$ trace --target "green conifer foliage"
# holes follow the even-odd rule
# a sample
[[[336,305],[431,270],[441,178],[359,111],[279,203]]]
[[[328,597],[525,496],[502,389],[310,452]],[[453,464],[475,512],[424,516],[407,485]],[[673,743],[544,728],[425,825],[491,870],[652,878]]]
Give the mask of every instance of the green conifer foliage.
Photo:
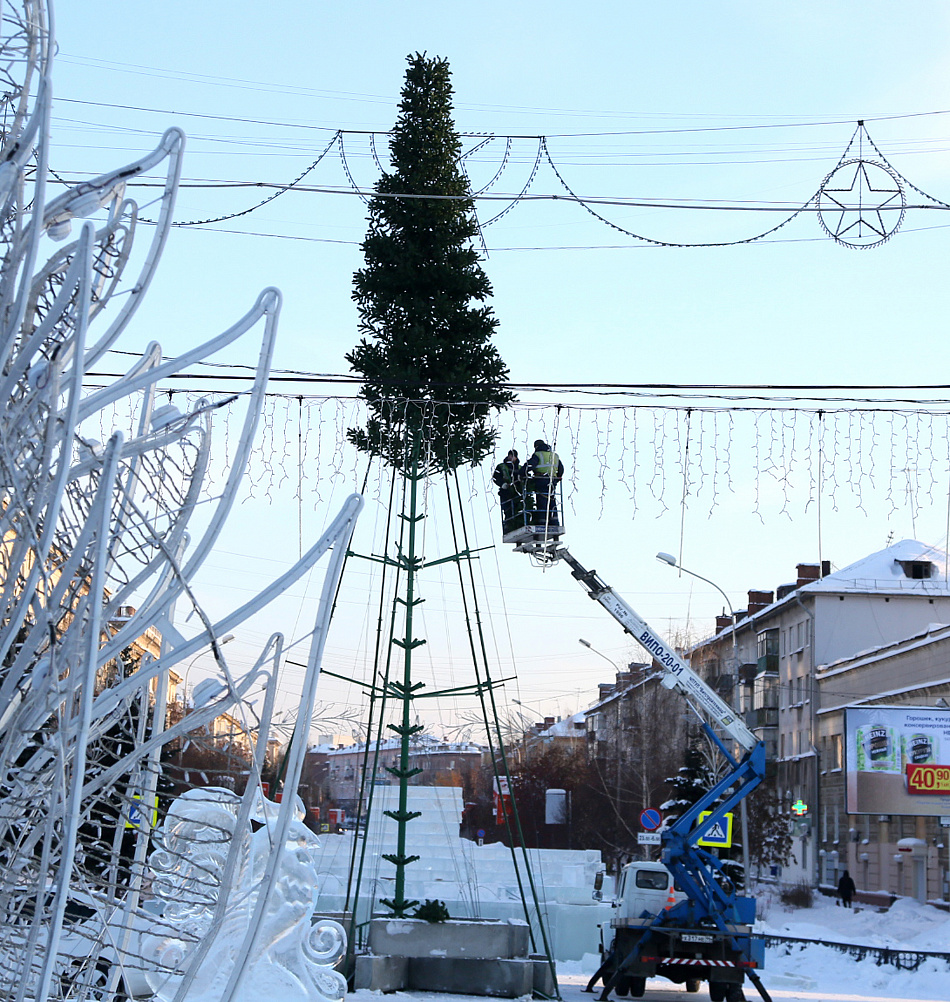
[[[361,395],[367,402],[370,414],[365,428],[348,430],[348,439],[361,450],[380,455],[399,470],[411,470],[415,453],[419,473],[437,473],[480,462],[492,450],[496,434],[490,423],[492,411],[506,407],[515,397],[505,386],[508,372],[491,339],[498,322],[486,302],[492,291],[472,243],[479,232],[468,182],[459,164],[461,144],[452,119],[452,91],[448,61],[419,54],[410,56],[397,119],[391,139],[392,172],[382,174],[369,205],[369,224],[363,246],[365,266],[355,274],[353,297],[359,308],[361,341],[345,358],[364,379]]]

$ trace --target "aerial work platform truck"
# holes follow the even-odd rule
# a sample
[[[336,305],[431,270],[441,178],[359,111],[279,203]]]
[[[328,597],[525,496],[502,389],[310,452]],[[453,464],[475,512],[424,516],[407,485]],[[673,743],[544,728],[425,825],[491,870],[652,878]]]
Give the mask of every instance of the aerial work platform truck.
[[[592,570],[587,570],[560,542],[560,532],[555,538],[536,535],[516,543],[515,550],[527,554],[540,566],[564,562],[579,583],[649,654],[660,670],[659,681],[667,688],[680,692],[700,718],[703,729],[726,763],[726,775],[660,834],[661,861],[685,897],[654,912],[650,907],[636,914],[642,891],[636,879],[640,869],[653,870],[658,864],[629,863],[622,874],[611,925],[612,938],[601,965],[586,988],[591,992],[602,981],[601,1001],[610,995],[643,997],[648,979],[659,975],[696,993],[705,981],[711,1002],[742,1002],[745,979],[752,982],[765,1002],[772,1002],[758,975],[764,963],[764,942],[753,934],[756,908],[755,898],[738,894],[717,856],[698,845],[713,829],[727,827],[726,816],[762,781],[765,773],[765,748],[740,717],[629,605]]]

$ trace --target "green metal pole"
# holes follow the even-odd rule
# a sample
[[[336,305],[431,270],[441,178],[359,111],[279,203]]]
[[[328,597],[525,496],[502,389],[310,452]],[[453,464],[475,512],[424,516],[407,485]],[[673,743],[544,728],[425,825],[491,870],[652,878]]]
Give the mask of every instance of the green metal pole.
[[[384,854],[383,858],[396,866],[394,895],[391,900],[383,899],[382,903],[391,909],[395,917],[405,917],[407,911],[419,903],[405,898],[405,867],[420,857],[406,855],[406,824],[422,813],[408,811],[408,779],[422,770],[409,767],[410,738],[424,728],[411,724],[412,695],[419,686],[412,683],[412,650],[426,641],[413,639],[412,632],[414,606],[423,600],[415,598],[415,584],[420,562],[415,553],[416,525],[425,515],[417,515],[418,451],[417,446],[413,451],[411,471],[406,477],[409,481],[409,513],[399,515],[408,522],[407,551],[400,555],[400,563],[406,571],[405,626],[403,640],[393,639],[393,643],[403,648],[404,668],[402,683],[392,683],[392,689],[402,700],[402,717],[400,725],[389,725],[400,737],[400,757],[398,769],[387,770],[399,779],[399,810],[384,812],[397,822],[397,848],[395,854]]]

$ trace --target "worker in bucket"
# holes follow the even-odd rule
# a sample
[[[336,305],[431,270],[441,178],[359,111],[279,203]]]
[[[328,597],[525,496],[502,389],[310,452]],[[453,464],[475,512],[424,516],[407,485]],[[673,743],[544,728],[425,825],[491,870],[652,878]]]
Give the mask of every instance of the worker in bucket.
[[[525,465],[528,488],[534,499],[534,524],[541,526],[559,527],[556,503],[556,489],[564,474],[564,467],[558,456],[544,440],[539,439],[534,442],[534,452]]]
[[[524,511],[524,481],[517,450],[511,449],[504,460],[496,466],[493,475],[493,482],[498,487],[503,519],[503,533],[509,533],[525,524]]]

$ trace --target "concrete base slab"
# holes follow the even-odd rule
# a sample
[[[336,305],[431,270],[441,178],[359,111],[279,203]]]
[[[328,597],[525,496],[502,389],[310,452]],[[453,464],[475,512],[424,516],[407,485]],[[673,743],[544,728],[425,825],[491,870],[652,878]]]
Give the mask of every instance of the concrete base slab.
[[[371,920],[368,944],[371,953],[380,956],[460,958],[481,959],[525,957],[528,952],[529,931],[526,922],[518,920],[499,921],[456,920],[434,923],[413,919],[380,918]]]
[[[552,998],[556,996],[556,980],[547,956],[540,954],[531,954],[528,959],[533,966],[533,991],[545,997]]]
[[[506,998],[518,998],[533,993],[535,970],[533,962],[526,959],[449,959],[440,957],[414,958],[409,959],[408,989],[414,990]]]
[[[385,992],[403,991],[408,985],[408,959],[404,957],[378,956],[360,954],[355,957],[354,988]]]

